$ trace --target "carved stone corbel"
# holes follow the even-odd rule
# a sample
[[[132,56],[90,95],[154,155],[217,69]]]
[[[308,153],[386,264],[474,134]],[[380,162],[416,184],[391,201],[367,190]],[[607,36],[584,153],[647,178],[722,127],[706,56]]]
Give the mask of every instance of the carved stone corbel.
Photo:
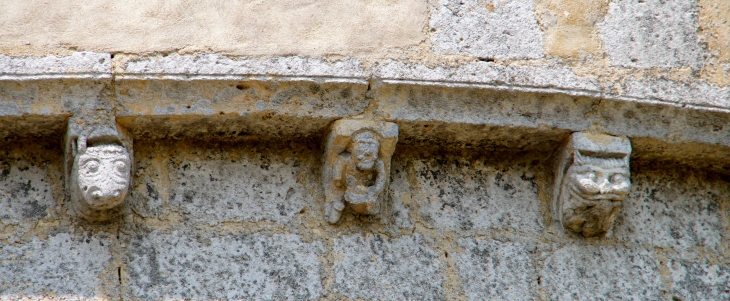
[[[632,150],[630,140],[626,137],[619,137],[601,134],[577,132],[572,134],[567,142],[562,146],[557,155],[553,192],[553,201],[552,212],[554,220],[559,221],[564,228],[581,234],[585,237],[604,235],[610,231],[623,201],[631,188],[629,162],[629,158]]]
[[[65,170],[66,188],[70,197],[70,210],[72,214],[91,222],[100,222],[107,221],[117,216],[127,194],[129,186],[133,160],[132,141],[121,128],[114,125],[80,129],[69,125],[66,141],[66,165]]]
[[[398,126],[394,123],[379,121],[357,120],[338,120],[333,124],[325,142],[325,150],[323,166],[323,181],[326,199],[324,210],[325,218],[329,223],[335,223],[339,221],[346,205],[359,214],[370,215],[378,214],[381,209],[382,198],[389,182],[391,157],[394,151],[398,136]]]

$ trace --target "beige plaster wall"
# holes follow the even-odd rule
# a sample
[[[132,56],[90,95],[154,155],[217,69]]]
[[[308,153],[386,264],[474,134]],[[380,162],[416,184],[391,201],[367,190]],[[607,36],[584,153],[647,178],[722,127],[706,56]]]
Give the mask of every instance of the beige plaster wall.
[[[179,51],[213,51],[231,54],[251,55],[268,54],[294,54],[315,55],[331,53],[344,54],[381,48],[400,47],[419,43],[425,38],[423,29],[427,19],[427,5],[422,0],[401,0],[397,1],[379,0],[326,1],[306,0],[233,1],[213,0],[209,1],[177,0],[168,1],[156,0],[107,1],[99,0],[84,1],[76,0],[48,1],[38,0],[24,1],[0,0],[0,54],[38,54],[66,50],[84,50],[137,53]]]

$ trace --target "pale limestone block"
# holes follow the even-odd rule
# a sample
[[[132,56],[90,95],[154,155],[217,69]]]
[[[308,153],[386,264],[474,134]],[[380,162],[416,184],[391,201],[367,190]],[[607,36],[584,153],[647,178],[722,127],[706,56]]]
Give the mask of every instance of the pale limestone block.
[[[539,58],[544,55],[542,44],[542,34],[535,17],[533,0],[513,0],[509,1],[499,0],[476,1],[440,0],[431,0],[431,7],[430,28],[431,33],[430,37],[434,52],[441,54],[459,54],[491,59],[524,59]]]
[[[569,139],[558,152],[554,178],[552,211],[554,220],[558,222],[565,228],[588,237],[606,234],[611,230],[622,203],[631,188],[629,164],[629,157],[631,153],[631,145],[628,138],[601,134],[577,132],[571,135]]]
[[[368,215],[374,215],[380,213],[381,201],[389,181],[391,157],[397,144],[398,124],[381,121],[359,120],[338,120],[333,125],[330,132],[325,141],[325,155],[323,167],[323,178],[326,200],[324,211],[326,220],[331,223],[336,223],[340,218],[346,204],[356,213]]]
[[[103,282],[111,280],[116,281],[116,275],[108,278],[104,273],[113,274],[108,271],[112,257],[109,247],[113,239],[108,234],[94,234],[88,233],[74,234],[61,232],[42,239],[35,237],[26,242],[7,245],[0,244],[0,301],[23,300],[110,300],[103,295]]]
[[[333,284],[331,291],[353,300],[446,300],[443,275],[444,265],[439,259],[439,253],[434,250],[434,241],[424,236],[418,234],[396,238],[390,238],[377,234],[368,234],[364,235],[352,235],[333,239],[333,248],[332,253],[335,259],[332,269]]]
[[[245,233],[237,235],[221,235],[204,232],[174,231],[155,231],[147,234],[133,233],[128,239],[128,247],[125,251],[124,260],[126,264],[122,270],[124,300],[319,300],[323,293],[321,281],[321,263],[318,257],[323,256],[324,248],[320,241],[304,242],[300,236],[291,234],[275,234],[271,235]]]
[[[87,132],[75,133],[70,125],[67,140],[66,176],[67,186],[71,199],[70,207],[73,214],[92,222],[108,221],[116,216],[127,194],[130,182],[132,162],[131,140],[124,133],[121,129],[109,127],[97,127]]]
[[[544,259],[539,260],[537,280],[538,290],[543,296],[542,300],[666,300],[663,292],[665,288],[662,282],[661,263],[656,254],[649,249],[639,248],[628,248],[611,245],[600,246],[588,245],[567,245],[553,249],[547,245],[544,254]]]
[[[677,259],[673,259],[668,262],[668,266],[671,273],[672,286],[672,290],[675,300],[691,301],[710,300],[730,300],[730,266],[723,264],[713,264],[706,262],[692,262],[687,260]]]
[[[526,248],[523,244],[514,242],[502,242],[494,240],[479,239],[475,238],[469,239],[459,239],[458,243],[464,254],[454,254],[459,276],[465,291],[468,300],[532,300],[530,285],[534,271],[531,259]]]
[[[703,48],[698,34],[698,7],[696,1],[676,0],[648,0],[644,1],[622,0],[614,0],[609,5],[608,12],[603,22],[597,23],[603,44],[603,48],[610,58],[611,65],[630,68],[642,68],[663,67],[667,68],[690,67],[694,69],[701,69],[707,53]]]

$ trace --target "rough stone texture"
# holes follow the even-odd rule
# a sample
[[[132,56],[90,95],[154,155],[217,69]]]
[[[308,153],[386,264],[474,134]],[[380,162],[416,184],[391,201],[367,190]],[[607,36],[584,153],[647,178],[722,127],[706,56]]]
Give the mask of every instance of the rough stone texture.
[[[555,248],[546,254],[542,264],[538,269],[539,285],[538,290],[544,300],[660,300],[665,299],[662,292],[665,288],[661,281],[660,264],[651,251],[639,248],[629,249],[616,246],[568,245]]]
[[[37,166],[17,166],[24,163],[30,165],[25,162],[2,161],[1,165],[2,169],[0,176],[0,224],[5,225],[16,225],[28,223],[45,218],[54,207],[58,205],[54,197],[54,188],[52,183],[49,183],[49,175],[47,169]],[[0,233],[0,237],[7,237]]]
[[[546,53],[550,55],[572,58],[580,58],[587,55],[598,55],[602,53],[601,42],[595,26],[596,22],[602,20],[606,13],[609,1],[601,0],[573,1],[569,0],[537,0],[535,6],[538,21],[545,34],[544,45]]]
[[[427,226],[450,231],[473,231],[484,233],[490,230],[508,230],[533,235],[539,234],[545,225],[540,209],[542,202],[538,197],[538,189],[534,173],[521,166],[502,168],[481,163],[448,159],[446,160],[415,160],[408,163],[412,166],[406,170],[415,180],[411,184],[411,192],[415,209],[410,213],[413,218],[421,221]]]
[[[588,0],[226,1],[22,1],[0,0],[0,299],[89,299],[128,300],[309,299],[516,300],[727,300],[729,260],[730,80],[728,0]],[[632,142],[631,171],[633,186],[618,215],[612,236],[588,239],[556,229],[550,217],[551,154],[572,132],[589,131],[630,138]],[[391,121],[399,126],[398,140],[381,217],[347,214],[334,226],[324,221],[321,173],[324,135],[331,124],[341,118]],[[115,120],[136,140],[130,192],[120,218],[104,224],[93,224],[71,217],[63,182],[63,136],[66,129]]]
[[[359,214],[372,215],[380,214],[384,196],[390,176],[391,158],[398,140],[398,126],[394,123],[375,120],[366,120],[344,119],[333,122],[326,139],[324,149],[322,173],[322,179],[326,201],[324,208],[325,218],[329,223],[336,223],[340,218],[346,206]]]
[[[19,60],[15,57],[4,55],[0,55],[0,80],[6,79],[12,79],[20,77],[24,79],[47,79],[56,77],[61,78],[111,78],[111,68],[112,64],[111,55],[107,53],[83,52],[76,52],[66,56],[59,56],[29,57]]]
[[[0,49],[4,52],[27,52],[31,49],[76,47],[81,49],[120,52],[140,52],[169,51],[181,49],[194,50],[214,49],[237,54],[287,54],[291,53],[322,54],[334,52],[359,52],[384,47],[400,47],[418,43],[423,37],[422,29],[428,15],[425,2],[415,0],[401,1],[350,1],[346,3],[337,1],[302,1],[254,2],[244,1],[209,3],[182,0],[172,1],[131,1],[113,4],[103,1],[85,1],[67,0],[50,3],[3,1],[0,16]]]
[[[685,301],[714,300],[726,300],[730,299],[730,267],[725,265],[691,262],[684,260],[677,260],[673,259],[668,263],[672,276],[672,292],[675,298]]]
[[[697,2],[680,0],[650,0],[644,1],[622,0],[611,1],[605,20],[598,24],[605,51],[610,56],[611,65],[634,68],[669,67],[690,67],[694,69],[700,69],[705,60],[705,53],[701,47],[697,33],[698,11]]]
[[[66,233],[56,233],[44,239],[35,238],[22,244],[0,245],[0,300],[18,300],[23,299],[40,300],[105,300],[105,295],[100,291],[101,282],[106,280],[103,274],[107,268],[111,257],[109,249],[110,243],[109,234],[92,235],[91,233],[78,235]]]
[[[221,299],[232,300],[265,300],[278,299],[315,300],[321,298],[322,292],[319,255],[323,252],[321,242],[305,243],[297,235],[282,235],[246,234],[223,236],[198,235],[176,231],[165,233],[157,231],[149,234],[132,233],[129,239],[125,260],[126,264],[123,269],[125,285],[124,298],[130,300],[190,299],[197,300]]]
[[[542,35],[535,19],[533,1],[526,0],[508,1],[493,0],[485,1],[431,0],[431,9],[430,28],[434,52],[445,54],[459,54],[491,59],[538,58],[543,55],[542,42]]]
[[[224,222],[257,222],[262,220],[288,224],[303,209],[312,206],[312,197],[297,179],[299,173],[310,167],[308,162],[304,162],[289,155],[273,154],[261,152],[265,148],[236,150],[227,145],[219,148],[207,149],[200,149],[194,152],[206,153],[207,160],[200,160],[186,152],[161,154],[162,158],[139,159],[139,167],[137,172],[142,178],[136,182],[133,194],[137,201],[132,205],[136,213],[146,217],[155,217],[162,218],[171,213],[181,214],[192,224],[207,224],[212,226]],[[150,150],[151,145],[145,145],[145,150]],[[163,158],[165,162],[161,164],[157,161]]]
[[[726,210],[721,209],[728,201],[727,185],[724,181],[698,178],[698,174],[691,172],[679,173],[649,172],[632,177],[633,187],[623,208],[614,230],[614,234],[619,240],[656,246],[663,248],[671,248],[683,253],[699,247],[706,251],[724,253],[725,247],[722,241],[727,239],[725,232],[728,226]]]
[[[462,283],[468,300],[534,300],[530,286],[534,271],[531,260],[528,255],[525,246],[518,243],[505,243],[481,239],[460,239],[458,243],[464,254],[453,254],[459,271],[459,276]]]
[[[439,255],[431,248],[432,242],[420,235],[406,236],[398,238],[388,238],[382,235],[365,234],[344,236],[333,239],[334,243],[333,251],[334,261],[332,269],[333,277],[333,292],[339,293],[352,299],[384,300],[389,299],[416,300],[445,300],[442,288],[442,272],[443,266],[439,260]]]

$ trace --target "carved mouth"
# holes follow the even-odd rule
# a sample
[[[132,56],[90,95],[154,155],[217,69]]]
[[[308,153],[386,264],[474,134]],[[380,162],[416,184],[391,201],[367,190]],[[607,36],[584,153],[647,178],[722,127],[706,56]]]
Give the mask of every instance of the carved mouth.
[[[600,194],[588,196],[586,199],[594,201],[600,201],[605,200],[609,201],[618,202],[622,201],[626,197],[623,195],[621,195],[613,193],[610,193],[606,194]]]

